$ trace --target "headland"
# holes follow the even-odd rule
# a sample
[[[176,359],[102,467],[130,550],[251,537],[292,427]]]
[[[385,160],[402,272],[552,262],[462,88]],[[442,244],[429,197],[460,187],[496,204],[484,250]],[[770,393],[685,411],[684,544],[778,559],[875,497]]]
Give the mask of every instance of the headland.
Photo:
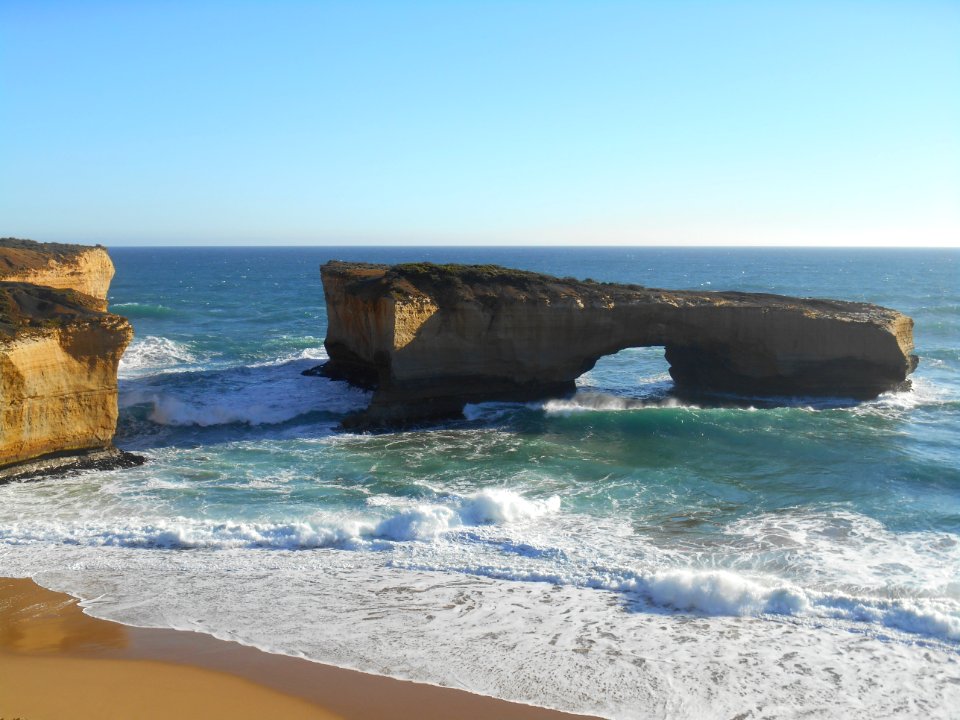
[[[137,464],[140,460],[111,446],[117,420],[117,369],[122,354],[134,335],[128,319],[106,312],[109,283],[115,269],[103,247],[50,244],[7,238],[0,240],[0,482],[75,469]]]

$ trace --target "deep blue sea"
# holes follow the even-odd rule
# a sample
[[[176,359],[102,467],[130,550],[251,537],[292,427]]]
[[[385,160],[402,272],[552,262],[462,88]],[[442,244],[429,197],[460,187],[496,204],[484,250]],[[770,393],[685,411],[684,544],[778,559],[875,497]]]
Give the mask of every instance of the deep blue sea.
[[[542,705],[618,718],[957,717],[960,709],[960,250],[435,248],[115,248],[111,309],[132,319],[137,336],[121,362],[118,446],[148,456],[144,467],[0,487],[0,575],[22,575],[83,598],[89,613],[136,625],[192,629],[285,654]],[[494,263],[553,274],[676,289],[739,290],[868,301],[912,315],[920,364],[911,389],[859,404],[842,398],[694,405],[673,400],[662,348],[636,348],[606,358],[580,380],[577,395],[538,403],[468,405],[465,420],[395,433],[353,435],[335,430],[343,414],[365,406],[369,394],[301,371],[322,362],[326,317],[318,266],[331,258],[386,263],[413,261]]]

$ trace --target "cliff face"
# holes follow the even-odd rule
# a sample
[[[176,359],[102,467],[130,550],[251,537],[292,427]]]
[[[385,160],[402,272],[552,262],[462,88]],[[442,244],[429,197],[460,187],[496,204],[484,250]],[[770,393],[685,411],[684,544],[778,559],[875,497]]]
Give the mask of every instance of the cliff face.
[[[102,248],[72,249],[60,256],[53,250],[44,261],[42,246],[21,248],[0,245],[0,260],[5,261],[4,277],[29,277],[96,291],[96,296],[79,291],[24,282],[0,281],[0,481],[18,475],[10,466],[54,455],[65,458],[110,448],[117,419],[117,370],[120,358],[134,333],[127,319],[105,312],[107,287],[114,268]],[[45,464],[45,472],[76,463],[67,459]],[[20,269],[9,261],[25,257],[29,266]],[[85,268],[92,269],[89,278],[82,275]],[[62,257],[64,268],[57,269]]]
[[[107,295],[115,270],[105,248],[51,243],[44,244],[26,240],[2,238],[0,242],[0,281],[29,283],[48,287],[74,290],[88,295],[97,300],[96,308],[103,311],[107,310]]]
[[[793,298],[762,294],[674,291],[563,279],[491,266],[438,266],[427,264],[384,266],[330,262],[322,268],[329,323],[326,345],[330,359],[323,374],[377,388],[370,408],[359,424],[387,424],[459,414],[465,402],[536,399],[573,392],[575,378],[592,368],[599,358],[631,346],[663,346],[677,389],[691,393],[724,392],[754,395],[825,395],[869,398],[901,384],[915,367],[911,319],[895,311],[868,304]]]

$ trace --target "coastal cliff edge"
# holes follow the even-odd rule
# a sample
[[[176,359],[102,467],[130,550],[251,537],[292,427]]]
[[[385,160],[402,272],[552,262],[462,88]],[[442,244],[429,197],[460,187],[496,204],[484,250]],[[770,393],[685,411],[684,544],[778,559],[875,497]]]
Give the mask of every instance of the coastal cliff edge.
[[[6,238],[0,240],[0,482],[70,469],[137,464],[143,461],[111,446],[117,420],[117,372],[119,360],[134,334],[128,319],[106,312],[108,287],[115,270],[104,248],[42,243]]]

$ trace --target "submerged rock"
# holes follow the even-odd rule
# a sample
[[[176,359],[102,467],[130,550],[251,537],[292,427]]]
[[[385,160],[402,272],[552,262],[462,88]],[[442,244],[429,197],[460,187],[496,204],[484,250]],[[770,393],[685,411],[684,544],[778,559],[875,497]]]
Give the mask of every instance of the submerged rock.
[[[107,448],[78,451],[68,451],[46,455],[40,458],[0,468],[0,484],[16,481],[34,480],[49,476],[60,476],[92,470],[102,471],[141,466],[146,462],[144,457],[111,446]]]
[[[99,467],[108,462],[126,464],[131,460],[111,446],[117,420],[117,370],[120,358],[134,333],[128,319],[106,312],[106,294],[113,271],[112,264],[104,249],[54,244],[49,247],[27,241],[0,239],[0,479],[56,471],[57,467],[72,468],[83,466],[83,458]],[[42,460],[36,467],[20,466]],[[90,451],[101,451],[93,460]],[[12,278],[31,280],[13,283]]]
[[[494,266],[437,265],[424,263],[391,266],[331,261],[321,268],[328,313],[328,333],[324,344],[330,358],[321,374],[375,390],[369,409],[344,423],[356,427],[386,426],[459,416],[465,403],[489,401],[525,401],[572,394],[576,378],[593,367],[599,358],[633,346],[663,346],[677,390],[689,393],[729,393],[762,396],[834,396],[866,399],[902,386],[918,361],[913,351],[912,319],[898,312],[871,304],[736,292],[675,291],[555,277]]]

